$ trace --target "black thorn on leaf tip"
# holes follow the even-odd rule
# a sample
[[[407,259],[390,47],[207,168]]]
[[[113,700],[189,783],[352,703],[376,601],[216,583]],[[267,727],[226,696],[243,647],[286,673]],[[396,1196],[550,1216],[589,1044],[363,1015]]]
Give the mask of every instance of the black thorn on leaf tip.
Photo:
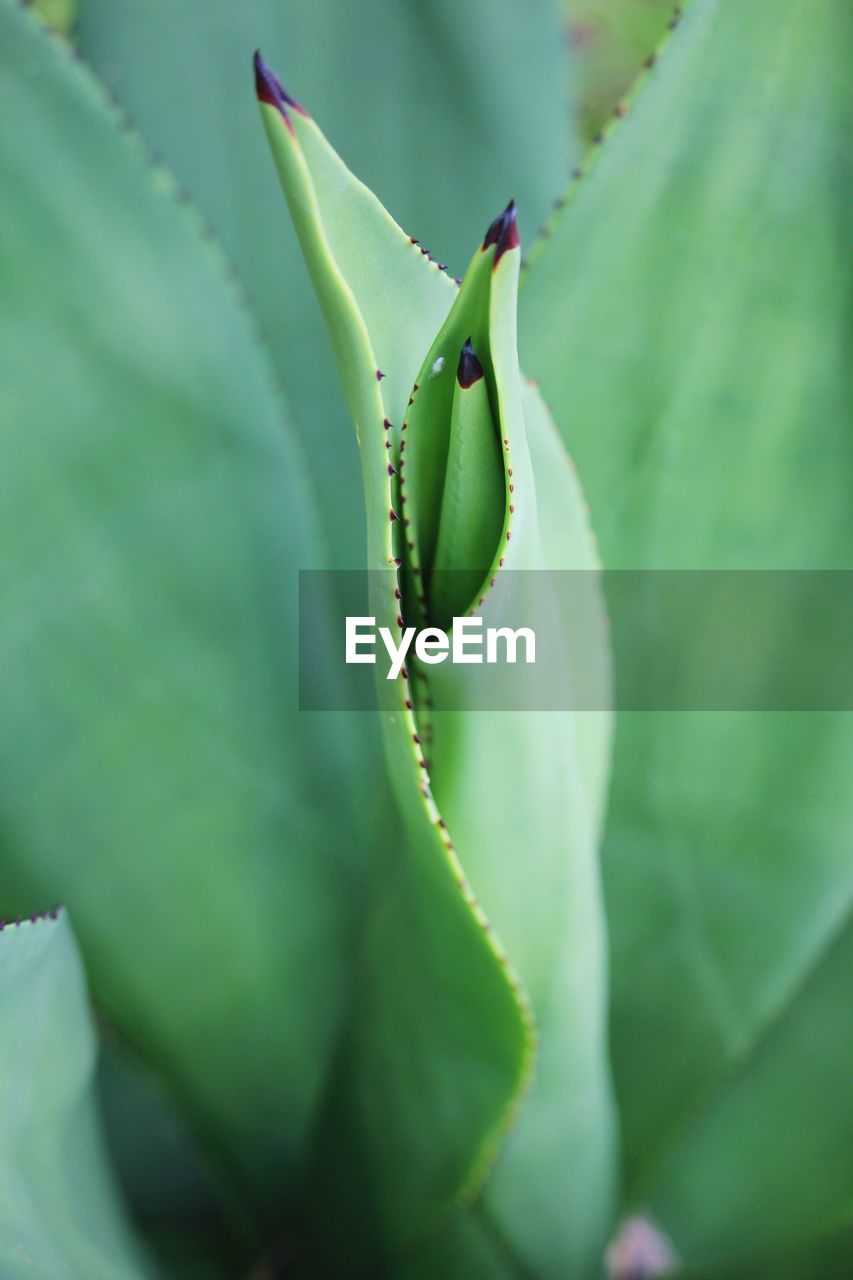
[[[263,60],[260,50],[256,50],[253,60],[255,79],[256,93],[258,100],[278,109],[287,122],[287,106],[305,116],[305,111],[295,99],[286,92],[276,76]]]
[[[518,247],[520,242],[518,233],[515,201],[511,199],[507,206],[490,225],[484,238],[482,249],[485,250],[492,245],[496,245],[495,266],[505,252]]]
[[[457,381],[462,389],[468,389],[484,376],[483,368],[474,351],[470,336],[462,346],[457,371]]]

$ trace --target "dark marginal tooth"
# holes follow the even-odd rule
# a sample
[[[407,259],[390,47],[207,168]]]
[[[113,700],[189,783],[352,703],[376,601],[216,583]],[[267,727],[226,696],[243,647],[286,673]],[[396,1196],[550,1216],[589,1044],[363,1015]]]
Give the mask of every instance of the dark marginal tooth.
[[[381,381],[386,376],[384,372],[377,368],[376,373],[376,377],[377,381]]]
[[[287,106],[303,115],[307,114],[297,101],[285,91],[278,79],[264,61],[258,49],[254,55],[253,61],[255,74],[256,93],[258,100],[276,108],[287,121]]]
[[[484,376],[483,368],[474,351],[470,336],[465,342],[461,350],[457,371],[457,381],[462,389],[468,389]]]
[[[389,519],[392,523],[400,519],[397,514],[393,508],[389,508]]]
[[[389,476],[397,474],[395,467],[389,463],[387,466],[387,472]]]
[[[507,206],[492,222],[489,226],[484,238],[482,248],[485,249],[494,244],[498,244],[509,217],[514,217],[515,213],[514,201],[512,199]]]
[[[519,247],[520,242],[518,233],[515,201],[511,200],[503,211],[490,225],[484,238],[482,249],[485,250],[492,245],[496,245],[495,266],[506,251]]]

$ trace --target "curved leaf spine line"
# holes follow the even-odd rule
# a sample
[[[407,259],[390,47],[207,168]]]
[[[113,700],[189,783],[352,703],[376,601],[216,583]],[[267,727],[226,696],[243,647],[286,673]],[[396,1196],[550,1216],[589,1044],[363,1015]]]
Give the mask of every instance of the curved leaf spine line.
[[[634,104],[648,83],[658,62],[670,45],[674,33],[680,26],[689,0],[675,5],[665,31],[652,52],[644,60],[626,92],[622,96],[606,122],[602,125],[585,157],[571,172],[568,185],[563,195],[554,200],[551,214],[540,229],[528,255],[523,259],[521,282],[539,259],[548,240],[556,228],[564,212],[573,202],[588,176],[594,169],[605,144],[619,127],[631,116]]]
[[[58,904],[54,906],[25,916],[21,915],[13,918],[0,918],[0,934],[8,928],[16,928],[31,925],[56,922],[65,912],[64,905]]]
[[[86,91],[129,150],[139,157],[150,178],[152,189],[179,208],[191,233],[206,255],[212,269],[226,288],[235,307],[243,317],[251,341],[261,356],[260,362],[267,384],[276,400],[287,402],[286,390],[271,355],[269,344],[247,289],[236,266],[225,249],[214,227],[205,217],[191,193],[182,184],[159,152],[150,146],[117,94],[106,85],[81,49],[48,22],[29,0],[18,0],[18,5],[39,35],[79,78]],[[294,448],[301,456],[303,443],[294,435],[292,442]]]

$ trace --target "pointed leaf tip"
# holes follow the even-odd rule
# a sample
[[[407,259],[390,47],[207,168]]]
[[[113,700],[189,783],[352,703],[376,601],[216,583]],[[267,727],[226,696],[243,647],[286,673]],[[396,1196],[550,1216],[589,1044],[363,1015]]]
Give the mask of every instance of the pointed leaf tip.
[[[483,368],[474,351],[470,336],[462,346],[457,371],[457,379],[461,388],[467,389],[484,376]]]
[[[484,251],[494,244],[496,247],[495,266],[505,252],[518,247],[520,243],[517,225],[517,215],[515,202],[512,198],[507,206],[490,225],[485,235],[482,247]]]
[[[275,108],[281,113],[285,120],[288,120],[286,107],[289,107],[305,115],[305,111],[296,100],[286,92],[276,76],[263,60],[260,50],[256,50],[253,59],[256,93],[258,100]]]

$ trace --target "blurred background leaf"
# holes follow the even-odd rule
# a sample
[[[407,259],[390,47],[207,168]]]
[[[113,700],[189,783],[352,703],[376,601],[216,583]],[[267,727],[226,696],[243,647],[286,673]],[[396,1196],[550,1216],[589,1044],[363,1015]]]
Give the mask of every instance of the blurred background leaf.
[[[59,897],[73,909],[97,1001],[131,1044],[157,1066],[207,1138],[224,1174],[250,1185],[255,1206],[278,1210],[320,1097],[350,978],[349,955],[370,811],[382,780],[355,799],[361,778],[356,724],[333,716],[298,717],[296,706],[296,569],[323,562],[316,504],[273,377],[216,259],[172,194],[107,115],[96,82],[18,8],[0,4],[0,110],[8,123],[0,140],[5,225],[0,251],[3,444],[0,471],[0,585],[5,605],[0,693],[3,908],[15,914]]]
[[[675,0],[560,0],[571,50],[576,82],[576,106],[579,131],[585,142],[590,142],[608,118],[663,35],[676,7]]]
[[[32,0],[32,7],[42,20],[62,35],[71,36],[76,20],[76,0]]]
[[[842,241],[847,184],[847,17],[834,2],[693,0],[628,120],[617,127],[533,263],[522,297],[522,358],[554,405],[586,489],[606,566],[642,568],[849,567],[851,445],[847,373],[840,343],[849,295],[848,260]],[[619,727],[605,864],[614,982],[612,1042],[624,1130],[628,1199],[651,1205],[689,1264],[712,1256],[715,1273],[768,1246],[773,1233],[806,1235],[837,1219],[853,1177],[853,1142],[843,1158],[836,1147],[851,1120],[851,1094],[835,1087],[851,1053],[827,994],[853,891],[849,854],[851,723],[843,714],[697,714],[623,716]],[[764,1122],[739,1140],[737,1120],[749,1113]],[[808,1128],[792,1127],[790,1114],[808,1102]],[[803,1051],[819,1055],[814,1075],[804,1075]],[[725,1183],[738,1170],[737,1204]]]
[[[155,1274],[132,1238],[107,1162],[93,1092],[95,1045],[82,969],[65,913],[56,918],[40,918],[0,928],[0,1184],[0,1272],[5,1280],[58,1280],[92,1280],[96,1277],[121,1276],[123,1280],[142,1280]]]
[[[522,233],[531,237],[566,178],[572,155],[566,50],[556,0],[472,0],[462,8],[453,0],[305,4],[298,0],[183,0],[178,6],[167,0],[82,0],[79,6],[78,42],[106,84],[117,94],[150,144],[158,148],[214,226],[251,295],[305,442],[318,490],[324,494],[324,517],[334,566],[360,568],[364,565],[364,514],[356,446],[317,307],[257,124],[251,77],[251,54],[257,45],[288,88],[311,112],[348,166],[373,190],[398,222],[459,276],[492,217],[514,195],[521,209]]]

